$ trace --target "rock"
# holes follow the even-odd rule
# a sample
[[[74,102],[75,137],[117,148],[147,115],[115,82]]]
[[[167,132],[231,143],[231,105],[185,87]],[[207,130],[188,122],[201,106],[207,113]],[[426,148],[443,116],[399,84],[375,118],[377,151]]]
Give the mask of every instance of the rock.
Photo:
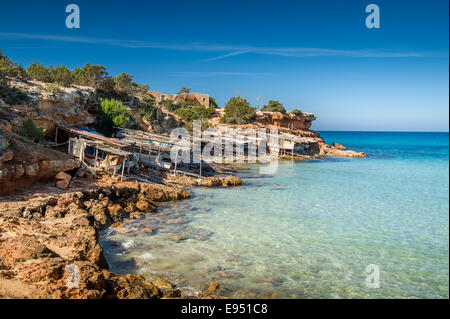
[[[142,212],[152,211],[156,211],[157,207],[150,202],[146,200],[141,198],[135,205],[138,210]]]
[[[22,177],[25,173],[25,171],[22,165],[16,165],[15,168],[15,176],[14,174],[15,178],[17,178]]]
[[[131,213],[130,214],[130,218],[133,219],[138,219],[143,217],[144,215],[144,213],[140,212],[133,212]]]
[[[184,224],[188,222],[185,218],[181,217],[177,218],[169,219],[167,221],[168,224]]]
[[[238,186],[243,185],[243,182],[239,177],[230,175],[226,177],[222,180],[222,184],[224,187],[233,186]]]
[[[335,142],[330,146],[333,148],[341,150],[345,150],[346,148],[346,147],[336,142]]]
[[[56,182],[56,187],[60,188],[61,189],[65,189],[69,187],[70,181],[64,180],[60,180]]]
[[[180,298],[181,296],[181,291],[179,289],[175,289],[175,290],[164,291],[163,297],[161,298]]]
[[[176,242],[180,242],[186,240],[186,237],[177,235],[172,235],[174,236],[169,236],[169,239]]]
[[[13,159],[14,155],[12,151],[8,151],[4,153],[0,153],[0,162],[5,162],[9,161]]]
[[[161,289],[171,289],[173,288],[173,284],[166,280],[160,277],[158,277],[151,283],[157,287]]]
[[[153,233],[153,229],[148,227],[143,228],[141,231],[140,229],[140,233],[146,234],[150,234]]]
[[[68,192],[58,196],[37,197],[24,203],[8,202],[0,204],[0,294],[5,298],[84,299],[120,298],[124,299],[139,298],[148,299],[165,298],[177,298],[181,296],[180,290],[173,290],[173,284],[161,278],[154,282],[165,289],[161,291],[155,284],[138,275],[121,275],[110,272],[101,247],[98,241],[99,231],[106,225],[111,224],[110,215],[118,217],[112,227],[119,232],[130,232],[131,230],[122,226],[121,221],[125,213],[120,202],[129,204],[130,198],[137,199],[140,189],[128,188],[129,192],[119,192],[120,197],[116,197],[118,191],[111,186],[98,189],[92,189],[76,192]],[[157,187],[168,199],[178,192],[166,187]],[[68,287],[68,282],[72,281],[76,273],[76,287]],[[151,234],[152,228],[144,228],[141,232]],[[184,240],[183,236],[174,236],[173,240]],[[137,212],[140,216],[143,212]],[[112,242],[114,246],[119,244]]]
[[[108,207],[108,211],[110,215],[112,220],[115,222],[120,221],[125,214],[125,212],[120,204],[115,204],[113,205]]]
[[[124,209],[126,213],[130,214],[136,211],[137,208],[135,204],[133,203],[131,203]]]
[[[30,177],[34,177],[34,176],[38,175],[39,171],[39,166],[36,162],[35,164],[32,164],[25,167],[25,174]]]
[[[55,177],[55,179],[60,180],[64,180],[70,182],[72,178],[71,175],[68,174],[62,171],[60,171]]]
[[[209,285],[208,289],[206,290],[209,292],[217,292],[221,286],[216,282],[211,282]]]

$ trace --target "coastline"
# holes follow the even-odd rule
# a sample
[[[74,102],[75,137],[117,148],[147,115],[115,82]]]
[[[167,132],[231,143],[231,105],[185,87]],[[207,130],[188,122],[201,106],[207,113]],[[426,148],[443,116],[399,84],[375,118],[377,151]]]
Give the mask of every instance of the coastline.
[[[126,223],[133,219],[140,218],[146,214],[157,214],[157,203],[187,199],[191,195],[185,190],[175,186],[158,186],[132,182],[109,182],[86,184],[77,189],[62,191],[51,185],[46,185],[2,199],[0,206],[0,249],[2,257],[0,266],[0,298],[43,298],[57,299],[74,298],[78,299],[105,298],[133,299],[184,298],[200,297],[205,298],[219,298],[213,287],[198,296],[182,296],[180,292],[173,284],[159,277],[152,282],[137,274],[119,275],[108,271],[109,266],[104,257],[102,248],[98,242],[100,230],[112,227],[118,231],[126,232]],[[151,233],[152,229],[142,229],[142,233]],[[73,287],[67,284],[72,280],[75,282]],[[74,268],[76,277],[70,277]],[[41,190],[41,197],[35,192]],[[32,199],[26,199],[31,195]]]
[[[151,278],[159,273],[189,291],[205,289],[211,280],[219,283],[225,296],[233,298],[403,298],[414,296],[418,298],[447,298],[445,272],[447,246],[438,240],[449,224],[445,220],[445,206],[438,196],[445,196],[445,184],[443,192],[436,186],[429,190],[427,179],[442,176],[433,166],[448,163],[448,143],[446,152],[437,141],[430,145],[427,140],[418,140],[418,147],[411,152],[412,138],[391,141],[383,139],[386,134],[379,134],[381,143],[373,144],[373,136],[369,136],[364,149],[369,151],[367,160],[333,159],[295,162],[281,161],[278,175],[266,178],[259,176],[257,165],[249,171],[241,171],[246,186],[228,189],[193,188],[191,200],[162,206],[159,217],[151,216],[135,223],[132,227],[153,226],[159,230],[150,237],[132,233],[127,237],[111,233],[104,234],[107,242],[117,241],[133,245],[125,249],[111,248],[106,252],[116,270],[132,269]],[[384,282],[381,290],[364,289],[364,267],[371,262],[382,264]],[[403,174],[407,168],[417,169],[413,179],[437,197],[424,202],[421,198],[411,197],[412,186],[407,183],[410,178]],[[437,224],[430,222],[434,231],[421,233],[420,241],[415,237],[423,222],[432,218],[442,221]],[[177,243],[165,239],[172,231],[185,235],[187,239]],[[434,146],[430,152],[436,160],[421,157],[420,146]],[[390,237],[379,237],[379,231],[389,231]],[[431,260],[419,257],[431,253],[437,257]],[[397,266],[405,259],[410,261],[405,268]],[[417,216],[423,216],[422,222],[417,223]],[[359,201],[352,201],[356,191]],[[425,276],[423,266],[431,271]],[[201,236],[191,234],[195,228]],[[423,276],[433,281],[422,282]],[[180,264],[173,260],[184,260]],[[386,259],[381,254],[392,257]]]

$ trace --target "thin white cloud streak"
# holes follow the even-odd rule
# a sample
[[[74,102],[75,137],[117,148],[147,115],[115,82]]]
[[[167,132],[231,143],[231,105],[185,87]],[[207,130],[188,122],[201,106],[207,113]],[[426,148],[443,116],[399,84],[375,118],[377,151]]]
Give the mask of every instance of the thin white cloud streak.
[[[218,60],[234,56],[245,54],[253,51],[243,50],[245,51],[239,51],[233,52],[223,55],[207,59],[203,60],[203,62],[206,62]]]
[[[173,75],[180,76],[190,76],[188,77],[196,76],[200,77],[219,76],[266,76],[273,75],[275,74],[269,73],[262,73],[242,72],[234,72],[218,71],[196,72],[198,71],[191,72],[187,71],[185,72],[177,72],[173,73]]]
[[[65,36],[34,34],[0,32],[0,38],[13,39],[24,39],[50,41],[72,43],[99,44],[119,47],[141,49],[158,49],[184,51],[205,52],[228,52],[226,54],[204,60],[205,62],[218,60],[234,56],[250,53],[276,56],[291,57],[319,57],[323,56],[336,57],[386,58],[423,57],[448,57],[448,52],[401,52],[386,50],[363,49],[357,50],[342,50],[322,48],[286,47],[274,47],[235,45],[230,45],[199,43],[162,43],[132,40],[125,40],[94,38]]]

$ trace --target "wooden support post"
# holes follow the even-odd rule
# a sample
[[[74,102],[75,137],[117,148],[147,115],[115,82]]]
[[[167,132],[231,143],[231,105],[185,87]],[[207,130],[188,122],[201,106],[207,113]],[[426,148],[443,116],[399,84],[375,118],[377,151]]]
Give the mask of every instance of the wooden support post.
[[[121,158],[123,159],[122,168],[121,177],[121,181],[123,181],[124,171],[126,162],[126,158]]]
[[[176,175],[177,168],[178,156],[178,151],[177,151],[175,160],[174,175]]]
[[[128,176],[130,173],[130,159],[128,162],[127,171]]]
[[[95,167],[97,167],[98,153],[98,148],[96,147],[95,159],[94,166]]]
[[[58,126],[56,126],[55,139],[55,144],[58,144],[58,138],[57,140],[58,132]]]

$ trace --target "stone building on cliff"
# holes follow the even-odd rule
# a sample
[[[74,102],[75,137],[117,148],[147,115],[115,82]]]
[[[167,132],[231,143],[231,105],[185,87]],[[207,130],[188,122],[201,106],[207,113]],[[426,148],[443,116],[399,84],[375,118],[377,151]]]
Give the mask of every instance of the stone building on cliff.
[[[159,104],[161,101],[165,100],[169,100],[174,102],[175,103],[181,101],[192,101],[196,103],[198,105],[202,105],[205,107],[209,107],[210,99],[208,94],[194,93],[190,93],[168,94],[164,94],[160,92],[148,92],[155,98],[155,102]]]

